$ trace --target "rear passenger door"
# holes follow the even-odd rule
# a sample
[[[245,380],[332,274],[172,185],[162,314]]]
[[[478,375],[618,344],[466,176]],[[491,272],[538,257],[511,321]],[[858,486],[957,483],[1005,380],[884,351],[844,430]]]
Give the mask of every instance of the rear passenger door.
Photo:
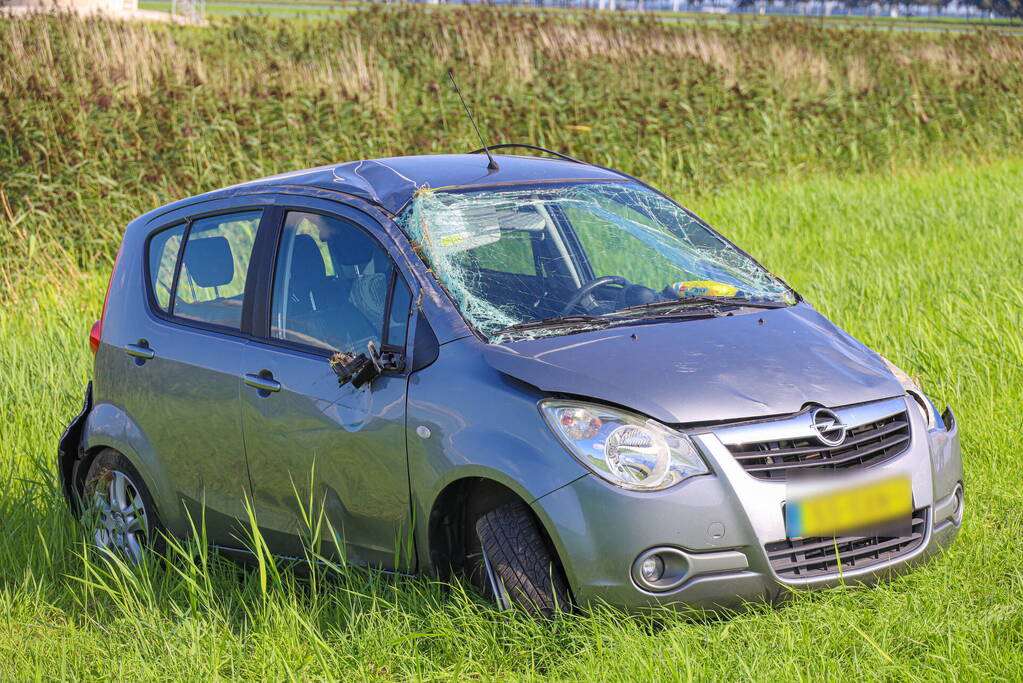
[[[341,386],[328,360],[337,351],[366,352],[370,341],[380,350],[404,355],[411,299],[410,288],[376,235],[359,222],[354,211],[347,218],[320,208],[284,209],[272,273],[264,285],[268,295],[263,315],[254,321],[259,338],[248,343],[243,354],[242,419],[258,524],[274,553],[303,557],[303,539],[313,538],[319,527],[320,552],[331,557],[341,555],[353,563],[400,570],[414,568],[414,553],[411,548],[409,492],[405,436],[406,372],[387,372],[361,387]]]
[[[205,522],[207,538],[214,543],[237,546],[235,519],[246,519],[244,501],[249,491],[238,403],[242,352],[245,344],[242,328],[254,246],[264,210],[238,209],[225,213],[184,219],[154,232],[147,241],[147,281],[150,316],[141,316],[126,325],[128,334],[123,356],[116,355],[124,381],[115,382],[127,393],[121,400],[147,439],[165,473],[169,489],[187,511],[196,527]],[[188,518],[174,511],[166,516],[176,523],[175,533],[189,533]]]

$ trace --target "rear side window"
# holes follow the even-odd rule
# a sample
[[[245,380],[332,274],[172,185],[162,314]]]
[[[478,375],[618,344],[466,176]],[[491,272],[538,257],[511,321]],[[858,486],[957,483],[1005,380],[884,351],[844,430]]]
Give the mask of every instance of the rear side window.
[[[187,225],[183,224],[168,229],[154,235],[150,242],[149,251],[149,274],[151,286],[158,307],[165,312],[169,312],[173,288],[173,280],[179,253]]]
[[[389,340],[400,337],[398,344],[403,344],[405,322],[410,295],[405,287],[404,317],[395,310],[390,321],[384,321],[394,265],[383,248],[362,229],[340,220],[306,212],[288,212],[277,256],[272,299],[270,337],[324,349],[364,352],[371,340],[379,349],[386,326]]]
[[[173,227],[158,233],[151,238],[149,246],[149,275],[156,306],[174,316],[239,331],[241,324],[243,299],[249,265],[262,211],[257,210],[215,216],[196,220],[188,224]]]

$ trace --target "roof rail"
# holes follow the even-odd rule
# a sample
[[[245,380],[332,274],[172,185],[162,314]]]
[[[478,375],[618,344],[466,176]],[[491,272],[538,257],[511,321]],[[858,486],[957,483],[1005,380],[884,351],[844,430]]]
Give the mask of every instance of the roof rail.
[[[528,144],[518,143],[503,143],[496,145],[490,145],[488,150],[494,150],[512,148],[523,148],[546,153],[567,161],[586,165],[590,165],[588,163],[555,151],[541,147]],[[486,148],[480,148],[468,153],[473,154],[479,154],[485,152]]]

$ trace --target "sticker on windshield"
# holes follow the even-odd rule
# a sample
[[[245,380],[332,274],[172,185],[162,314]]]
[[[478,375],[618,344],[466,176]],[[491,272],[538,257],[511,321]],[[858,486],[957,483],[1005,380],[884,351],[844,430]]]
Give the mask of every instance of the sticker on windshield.
[[[671,284],[671,288],[682,298],[693,296],[704,296],[727,297],[736,296],[740,291],[737,287],[724,283],[712,281],[688,281]]]
[[[497,242],[501,239],[501,227],[498,213],[493,210],[474,210],[474,207],[454,206],[448,208],[430,222],[429,228],[424,231],[424,237],[451,253],[473,250]]]

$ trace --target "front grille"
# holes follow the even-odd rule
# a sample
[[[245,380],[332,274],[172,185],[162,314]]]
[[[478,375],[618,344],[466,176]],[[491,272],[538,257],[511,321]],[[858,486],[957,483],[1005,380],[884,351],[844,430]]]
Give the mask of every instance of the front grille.
[[[771,565],[777,575],[786,579],[801,579],[828,576],[890,562],[913,551],[921,545],[926,534],[927,510],[921,509],[913,512],[909,534],[904,536],[853,536],[833,538],[813,537],[792,541],[788,539],[764,545]]]
[[[844,442],[840,446],[830,447],[822,444],[814,437],[754,443],[731,444],[727,447],[742,467],[753,477],[766,480],[785,480],[790,471],[818,472],[865,467],[886,461],[904,452],[910,444],[910,428],[907,413],[904,411],[884,418],[849,428]]]

